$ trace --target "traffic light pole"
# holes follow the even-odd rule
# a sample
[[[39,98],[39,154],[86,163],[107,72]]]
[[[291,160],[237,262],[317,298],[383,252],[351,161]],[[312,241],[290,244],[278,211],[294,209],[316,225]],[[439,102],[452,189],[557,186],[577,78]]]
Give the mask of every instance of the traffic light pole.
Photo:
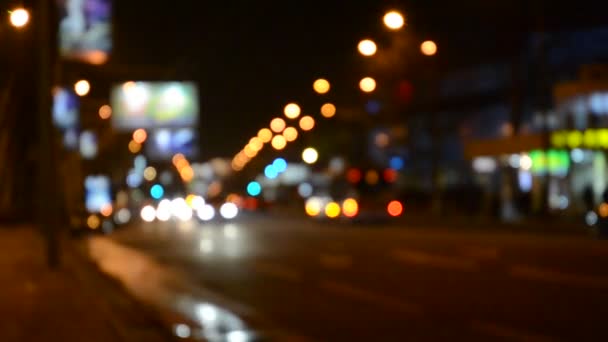
[[[44,0],[38,0],[35,13],[35,24],[38,49],[38,117],[39,143],[38,152],[38,186],[37,207],[38,221],[46,243],[46,254],[48,266],[52,269],[58,268],[60,264],[59,241],[59,216],[58,193],[55,142],[53,138],[52,113],[52,74],[53,57],[52,48],[54,40],[51,17],[52,1]]]

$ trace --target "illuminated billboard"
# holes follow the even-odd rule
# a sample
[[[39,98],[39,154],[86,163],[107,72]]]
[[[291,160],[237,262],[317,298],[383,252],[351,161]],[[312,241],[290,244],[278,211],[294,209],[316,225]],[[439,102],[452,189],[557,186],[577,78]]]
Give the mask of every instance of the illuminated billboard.
[[[113,125],[116,129],[129,131],[140,128],[152,129],[157,128],[178,128],[192,126],[197,123],[199,113],[198,90],[195,84],[191,82],[127,82],[113,87],[111,93],[111,103],[113,110]]]
[[[173,157],[174,154],[180,153],[187,157],[194,157],[198,154],[197,135],[193,128],[187,128],[171,129],[163,128],[152,131],[146,145],[146,155],[153,159],[160,160],[167,160]]]
[[[55,88],[53,95],[53,121],[56,127],[62,130],[72,129],[77,127],[79,119],[79,100],[75,93],[65,88]]]
[[[110,180],[107,176],[97,175],[95,176],[87,176],[85,180],[85,206],[88,212],[95,213],[99,213],[104,207],[112,205]]]
[[[59,23],[58,34],[59,50],[62,57],[68,59],[74,59],[93,64],[102,64],[106,62],[112,47],[111,30],[111,24],[112,0],[57,0],[59,12]]]

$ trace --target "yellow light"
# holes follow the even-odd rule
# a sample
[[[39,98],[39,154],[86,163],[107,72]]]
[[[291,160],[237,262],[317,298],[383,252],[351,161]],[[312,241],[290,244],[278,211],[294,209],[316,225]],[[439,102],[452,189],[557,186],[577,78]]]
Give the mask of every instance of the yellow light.
[[[325,79],[317,79],[313,84],[313,89],[319,94],[325,94],[329,91],[331,87],[329,82]]]
[[[378,183],[379,179],[379,173],[374,170],[370,170],[366,173],[365,178],[366,182],[370,185],[375,185]]]
[[[103,206],[102,206],[100,210],[100,214],[105,217],[110,217],[108,216],[112,215],[113,209],[111,204],[107,204]]]
[[[92,229],[96,229],[99,227],[101,222],[100,221],[99,217],[96,215],[90,215],[87,219],[87,226]]]
[[[144,169],[144,174],[143,172],[144,178],[148,181],[152,181],[156,178],[157,174],[157,172],[155,168],[151,166],[149,166]]]
[[[112,114],[112,108],[108,105],[104,105],[99,108],[99,114],[100,118],[105,120],[110,118]]]
[[[397,11],[392,10],[386,13],[383,18],[383,21],[386,27],[392,30],[397,30],[403,27],[405,23],[405,20],[402,14]]]
[[[17,28],[21,28],[28,24],[30,15],[28,11],[22,8],[18,8],[10,12],[10,19],[11,25],[12,25]]]
[[[243,150],[245,155],[249,158],[253,158],[257,155],[257,151],[249,144],[245,146],[244,150]]]
[[[142,147],[141,144],[140,144],[135,141],[131,140],[129,143],[128,147],[130,152],[134,153],[134,154],[139,152],[140,151]]]
[[[427,40],[422,43],[420,47],[421,51],[424,55],[431,56],[436,54],[437,52],[437,47],[436,43],[430,40]]]
[[[305,116],[300,119],[299,124],[300,128],[304,131],[308,131],[313,129],[315,125],[315,119],[310,116]]]
[[[185,200],[188,206],[193,207],[193,203],[196,197],[194,194],[190,194],[186,196]]]
[[[360,81],[359,86],[362,91],[365,92],[369,93],[374,91],[376,88],[376,82],[373,78],[369,77],[365,77]]]
[[[567,141],[567,133],[563,131],[558,131],[551,134],[551,142],[554,147],[563,147],[566,145]]]
[[[180,170],[184,168],[189,166],[189,163],[185,158],[183,159],[178,160],[176,164],[175,165],[178,170]]]
[[[291,119],[295,119],[296,118],[300,115],[301,111],[300,107],[295,103],[290,103],[285,106],[284,110],[284,114],[287,118]]]
[[[86,96],[90,91],[90,83],[86,80],[81,80],[77,82],[76,82],[74,86],[74,89],[77,95],[82,96]]]
[[[145,130],[141,128],[136,130],[133,133],[133,141],[134,141],[140,144],[144,143],[147,138],[147,134]]]
[[[283,119],[279,118],[276,118],[271,121],[270,126],[271,130],[276,133],[280,133],[285,129],[286,125],[285,121]]]
[[[322,209],[322,202],[321,200],[317,198],[312,197],[307,200],[305,204],[305,208],[306,214],[312,217],[318,216],[320,213]]]
[[[578,147],[582,144],[583,140],[583,134],[579,131],[573,131],[568,134],[567,141],[568,145],[570,148],[574,148]]]
[[[597,134],[598,136],[598,142],[600,146],[601,147],[607,149],[608,149],[608,129],[599,129]]]
[[[321,108],[321,113],[323,117],[329,118],[333,117],[336,113],[336,108],[333,104],[329,103],[325,103]]]
[[[373,56],[377,51],[377,46],[374,41],[373,41],[369,39],[365,39],[361,41],[360,41],[358,45],[358,50],[361,55],[366,56]]]
[[[335,218],[339,216],[341,211],[340,205],[338,203],[334,202],[331,202],[327,204],[325,208],[325,213],[327,217],[331,218]]]
[[[237,172],[242,170],[244,166],[236,161],[233,160],[233,161],[231,165],[233,171]]]
[[[344,200],[342,206],[342,211],[345,217],[353,217],[357,215],[358,213],[358,204],[356,200],[352,198],[347,198],[349,199]]]
[[[249,142],[249,146],[251,146],[251,148],[257,152],[259,152],[263,147],[263,143],[261,139],[256,136],[256,137],[251,138]]]
[[[284,136],[287,142],[292,142],[296,140],[298,136],[298,132],[296,128],[292,127],[287,127],[283,132],[283,136]]]
[[[608,203],[603,203],[599,206],[599,210],[598,211],[601,217],[604,218],[608,217]]]
[[[172,161],[175,166],[177,166],[177,165],[181,160],[185,160],[185,156],[179,152],[172,157]]]
[[[287,142],[284,136],[282,135],[277,135],[272,139],[271,143],[272,147],[277,150],[281,150],[285,148],[287,143]]]
[[[318,153],[315,148],[310,147],[305,149],[304,149],[302,153],[302,158],[305,163],[310,164],[314,164],[318,159]]]
[[[598,147],[599,143],[598,135],[596,131],[597,130],[589,129],[584,132],[583,139],[585,147],[589,148],[593,148]]]
[[[194,172],[192,168],[193,167],[188,166],[183,168],[180,171],[180,175],[183,181],[188,182],[190,182],[194,177]]]
[[[266,128],[262,128],[258,133],[258,137],[263,143],[267,143],[271,141],[273,135],[271,130],[270,130]]]

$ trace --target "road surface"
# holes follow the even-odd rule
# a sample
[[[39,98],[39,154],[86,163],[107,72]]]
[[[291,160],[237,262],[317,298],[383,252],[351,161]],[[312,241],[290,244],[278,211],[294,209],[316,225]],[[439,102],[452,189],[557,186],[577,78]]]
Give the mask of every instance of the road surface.
[[[178,271],[192,283],[250,309],[295,339],[331,341],[348,340],[382,341],[401,340],[505,340],[509,341],[608,340],[608,242],[582,237],[506,233],[489,227],[487,232],[429,227],[356,226],[296,219],[264,217],[248,217],[232,223],[195,224],[155,223],[123,228],[109,236],[111,241],[150,257],[165,268]]]

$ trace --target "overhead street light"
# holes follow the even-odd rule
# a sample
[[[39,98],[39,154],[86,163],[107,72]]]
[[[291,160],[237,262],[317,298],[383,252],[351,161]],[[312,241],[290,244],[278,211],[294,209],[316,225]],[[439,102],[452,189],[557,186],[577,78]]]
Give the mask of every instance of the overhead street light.
[[[28,11],[22,8],[18,8],[14,10],[9,12],[10,14],[10,21],[11,25],[17,28],[21,28],[27,25],[29,21],[30,16]]]
[[[386,27],[392,30],[396,30],[400,29],[404,26],[405,22],[405,20],[402,14],[397,11],[392,10],[394,11],[391,11],[387,12],[383,18],[384,23]]]

